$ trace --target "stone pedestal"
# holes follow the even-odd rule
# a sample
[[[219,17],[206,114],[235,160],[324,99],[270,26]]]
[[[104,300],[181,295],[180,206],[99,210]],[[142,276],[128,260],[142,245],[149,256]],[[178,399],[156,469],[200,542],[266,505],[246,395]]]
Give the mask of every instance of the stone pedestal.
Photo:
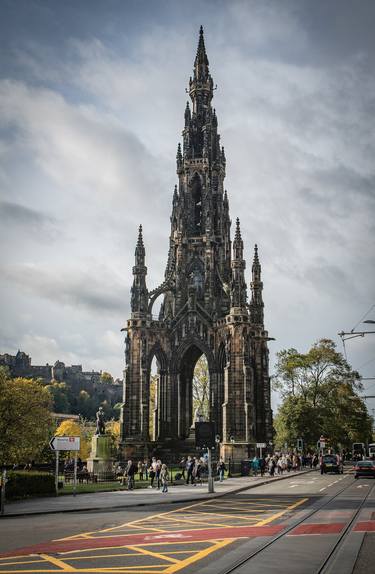
[[[233,443],[229,442],[227,443],[221,443],[220,448],[220,455],[224,460],[229,468],[229,462],[230,464],[232,473],[240,471],[241,461],[248,459],[248,443],[243,443],[237,442]]]
[[[90,456],[87,461],[87,467],[89,472],[97,476],[98,480],[103,479],[110,478],[113,473],[113,464],[114,460],[112,456],[112,444],[111,437],[107,435],[96,435],[92,437],[91,451]]]

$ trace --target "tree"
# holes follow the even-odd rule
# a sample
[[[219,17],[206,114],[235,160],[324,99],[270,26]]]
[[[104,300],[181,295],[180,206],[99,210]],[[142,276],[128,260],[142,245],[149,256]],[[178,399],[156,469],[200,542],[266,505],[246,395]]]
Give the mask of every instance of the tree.
[[[94,430],[93,428],[91,433],[87,426],[76,421],[71,419],[62,422],[56,430],[55,433],[56,436],[80,436],[80,450],[78,455],[82,460],[86,461],[90,454],[91,448],[91,440]],[[72,450],[71,455],[74,454]]]
[[[362,389],[359,374],[351,368],[341,353],[336,350],[335,343],[328,339],[320,339],[305,355],[293,348],[279,352],[273,388],[280,391],[283,401],[274,423],[277,434],[276,445],[280,448],[284,443],[295,444],[297,438],[302,437],[306,445],[312,448],[321,435],[327,436],[332,446],[340,446],[350,447],[352,442],[365,442],[371,434],[371,421],[364,402],[357,393]]]
[[[209,420],[209,374],[208,365],[206,357],[203,354],[198,360],[195,366],[192,385],[193,385],[193,412],[198,409],[200,414],[207,420]]]
[[[19,378],[11,379],[8,372],[0,367],[0,465],[25,463],[37,459],[51,436],[52,423],[51,412],[52,402],[50,393],[40,382],[32,379]]]
[[[53,408],[54,412],[59,413],[71,413],[71,407],[68,396],[68,388],[65,382],[60,382],[52,380],[50,384],[45,387],[51,394],[53,401]]]
[[[114,382],[112,375],[110,373],[103,371],[100,378],[101,383],[109,384],[113,384]]]

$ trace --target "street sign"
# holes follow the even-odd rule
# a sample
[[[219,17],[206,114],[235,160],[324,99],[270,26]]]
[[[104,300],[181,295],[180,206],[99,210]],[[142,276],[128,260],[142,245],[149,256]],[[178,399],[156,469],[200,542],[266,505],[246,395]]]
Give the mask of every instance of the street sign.
[[[215,446],[215,424],[212,422],[195,422],[195,439],[196,447],[203,448],[201,447],[211,448]]]
[[[57,451],[80,451],[80,437],[74,436],[54,436],[50,441],[49,445],[52,450]]]
[[[256,447],[259,448],[266,448],[267,444],[266,446],[266,443],[256,443]]]

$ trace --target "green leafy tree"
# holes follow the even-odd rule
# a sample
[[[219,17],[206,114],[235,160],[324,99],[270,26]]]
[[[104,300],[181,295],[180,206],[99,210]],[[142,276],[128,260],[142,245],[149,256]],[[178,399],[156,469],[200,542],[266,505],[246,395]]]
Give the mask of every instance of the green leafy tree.
[[[37,459],[51,436],[52,423],[51,414],[52,402],[50,392],[38,381],[22,378],[11,379],[6,370],[0,368],[0,465],[25,463]]]
[[[303,438],[306,446],[313,448],[322,434],[328,437],[332,446],[340,446],[350,447],[352,442],[365,442],[371,435],[371,421],[364,402],[357,393],[362,389],[359,374],[351,368],[341,353],[336,350],[335,343],[328,339],[320,339],[306,354],[300,353],[294,348],[279,352],[273,386],[274,389],[280,391],[283,401],[274,422],[276,433],[276,446],[281,447],[284,443],[295,444],[298,437]]]
[[[66,383],[53,380],[50,384],[45,387],[50,393],[52,397],[53,401],[53,408],[54,412],[59,413],[71,413],[71,406],[68,395],[69,391]]]

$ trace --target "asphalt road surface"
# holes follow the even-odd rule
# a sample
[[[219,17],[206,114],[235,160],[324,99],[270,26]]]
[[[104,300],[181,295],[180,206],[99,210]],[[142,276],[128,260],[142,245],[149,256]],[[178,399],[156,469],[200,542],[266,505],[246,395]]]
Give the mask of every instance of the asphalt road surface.
[[[324,572],[368,574],[375,569],[375,481],[364,479],[355,480],[351,474],[338,475],[310,473],[296,477],[292,475],[287,480],[271,483],[220,498],[186,504],[168,504],[147,510],[145,507],[114,511],[45,515],[3,519],[0,523],[0,573],[83,572],[137,574],[172,573],[235,574],[284,574],[306,574]]]

